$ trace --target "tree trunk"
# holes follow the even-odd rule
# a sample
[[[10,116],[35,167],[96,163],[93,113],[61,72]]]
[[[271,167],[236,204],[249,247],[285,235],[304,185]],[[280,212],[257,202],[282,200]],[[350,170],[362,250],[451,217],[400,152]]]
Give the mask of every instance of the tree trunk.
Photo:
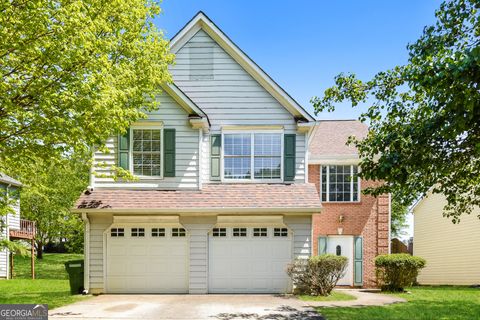
[[[37,243],[37,259],[43,259],[43,243],[39,241],[35,242]]]

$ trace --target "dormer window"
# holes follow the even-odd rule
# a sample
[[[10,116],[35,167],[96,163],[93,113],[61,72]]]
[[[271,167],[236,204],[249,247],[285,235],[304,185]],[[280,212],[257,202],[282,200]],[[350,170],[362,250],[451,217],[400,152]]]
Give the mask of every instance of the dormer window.
[[[331,165],[327,166],[322,166],[321,175],[321,200],[324,202],[358,202],[359,200],[360,180],[357,175],[358,171],[358,167],[355,165]]]
[[[224,180],[243,180],[260,181],[264,180],[273,181],[282,179],[282,157],[283,133],[263,133],[241,132],[239,133],[227,133],[223,134],[223,176]]]

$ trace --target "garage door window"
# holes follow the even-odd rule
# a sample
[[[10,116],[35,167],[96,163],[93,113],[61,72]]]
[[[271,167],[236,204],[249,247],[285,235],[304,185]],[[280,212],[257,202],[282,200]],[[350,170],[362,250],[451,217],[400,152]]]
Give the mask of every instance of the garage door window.
[[[154,237],[165,237],[165,228],[152,228],[151,236]]]
[[[124,237],[124,228],[112,228],[111,231],[111,237]]]
[[[226,235],[226,228],[214,228],[212,234],[215,237],[225,237]]]
[[[287,237],[288,235],[288,229],[286,228],[274,228],[274,236],[277,237]]]
[[[145,235],[145,229],[143,228],[132,228],[131,231],[131,236],[134,237],[144,237]]]
[[[247,235],[247,229],[245,228],[233,228],[233,236],[236,237],[246,237]]]
[[[253,232],[254,237],[267,237],[267,228],[255,228],[254,227]]]
[[[184,237],[186,236],[186,232],[184,228],[173,228],[172,231],[172,237]]]

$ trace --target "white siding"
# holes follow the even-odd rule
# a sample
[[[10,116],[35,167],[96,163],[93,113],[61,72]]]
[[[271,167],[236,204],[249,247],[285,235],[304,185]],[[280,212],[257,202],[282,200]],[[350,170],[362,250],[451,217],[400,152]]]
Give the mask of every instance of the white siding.
[[[421,284],[427,284],[438,285],[442,284],[455,285],[463,285],[480,284],[480,218],[480,209],[476,208],[471,215],[462,214],[460,224],[453,224],[449,218],[443,217],[442,212],[446,201],[443,195],[435,194],[429,194],[414,210],[414,242],[413,251],[414,255],[426,258],[426,266],[420,273],[417,280]]]
[[[285,224],[293,231],[294,235],[294,257],[303,259],[311,257],[312,237],[312,226],[311,224],[312,220],[312,216],[286,216],[284,219]]]
[[[0,278],[7,278],[7,273],[8,267],[7,269],[8,263],[8,251],[6,250],[1,250],[0,253]],[[0,237],[0,239],[5,239],[7,234],[7,231],[5,227],[1,232]],[[1,217],[1,219],[5,219],[5,217]]]
[[[89,215],[90,223],[90,248],[89,273],[90,289],[91,293],[101,293],[104,289],[104,254],[105,254],[103,246],[103,233],[111,224],[113,222],[112,215],[106,214],[101,214],[99,215]]]
[[[175,101],[171,97],[166,94],[156,97],[160,102],[160,106],[158,110],[149,113],[146,121],[151,120],[162,120],[164,128],[172,128],[176,129],[176,177],[166,177],[162,179],[149,179],[132,182],[115,182],[112,178],[94,177],[94,184],[96,188],[108,187],[109,188],[121,187],[132,188],[151,188],[174,189],[198,189],[198,162],[199,134],[198,129],[192,129],[189,123],[187,112]],[[94,158],[96,164],[107,164],[106,169],[99,166],[94,170],[98,173],[110,175],[111,171],[108,165],[113,165],[117,163],[117,137],[112,137],[107,142],[109,153],[96,152]]]
[[[189,281],[189,293],[194,294],[204,294],[208,292],[208,233],[216,222],[216,217],[195,218],[189,217],[191,218],[182,218],[181,222],[188,231],[190,238]]]
[[[296,122],[293,116],[255,80],[211,38],[201,29],[176,53],[176,64],[171,70],[175,83],[208,115],[211,123],[211,134],[220,134],[222,126],[244,126],[267,125],[282,126],[287,134],[296,132]],[[304,164],[305,146],[305,139],[303,134],[298,134],[297,140],[296,181],[305,183],[305,168]],[[207,57],[209,48],[213,48],[213,80],[190,80],[190,68],[201,68],[208,69],[210,63]],[[205,135],[203,150],[208,152],[204,156],[205,162],[209,161],[209,138]],[[202,176],[208,183],[209,173],[209,166],[204,163]],[[193,45],[198,50],[205,49],[205,53],[190,54],[190,49]]]
[[[12,206],[15,213],[10,213],[8,219],[9,229],[13,229],[16,230],[20,229],[20,207],[19,200],[17,204]]]

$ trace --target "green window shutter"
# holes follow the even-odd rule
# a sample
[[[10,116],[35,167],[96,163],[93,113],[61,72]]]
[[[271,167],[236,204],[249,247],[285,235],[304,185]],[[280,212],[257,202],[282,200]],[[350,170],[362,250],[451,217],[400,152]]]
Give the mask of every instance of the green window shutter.
[[[362,286],[363,284],[363,238],[361,237],[355,237],[354,240],[354,285],[358,286]]]
[[[210,168],[211,174],[210,176],[211,180],[220,180],[221,176],[220,170],[221,164],[220,166],[221,158],[221,135],[219,134],[212,134],[210,139],[211,143]]]
[[[130,129],[129,127],[124,135],[119,135],[118,138],[118,166],[126,170],[129,170],[129,153],[130,133]]]
[[[318,255],[326,254],[327,252],[327,237],[321,236],[319,237],[318,238]]]
[[[295,178],[295,166],[296,144],[296,134],[285,134],[284,137],[284,181],[293,181]]]
[[[176,129],[164,129],[163,132],[164,151],[163,156],[164,177],[175,177],[175,173],[176,145]]]

